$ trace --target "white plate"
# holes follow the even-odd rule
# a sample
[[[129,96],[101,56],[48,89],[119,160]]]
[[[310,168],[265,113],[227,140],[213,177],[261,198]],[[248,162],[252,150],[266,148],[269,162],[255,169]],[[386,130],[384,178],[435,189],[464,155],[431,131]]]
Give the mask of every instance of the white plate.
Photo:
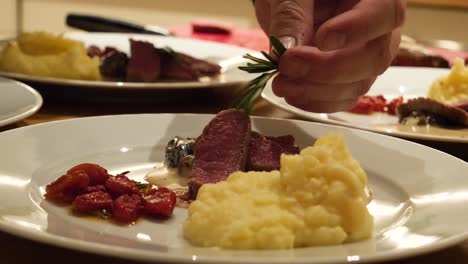
[[[329,114],[308,112],[287,104],[283,98],[278,97],[273,93],[270,82],[265,88],[262,97],[276,106],[284,110],[307,119],[338,125],[346,126],[400,137],[417,139],[452,142],[468,142],[468,129],[440,129],[435,127],[411,126],[398,125],[398,117],[382,113],[377,113],[370,115],[362,115],[345,112],[340,112]],[[433,81],[449,73],[449,70],[445,69],[410,67],[390,67],[387,71],[376,80],[368,94],[373,95],[377,95],[381,94],[390,99],[400,96],[402,96],[406,99],[422,96],[426,97],[430,86]]]
[[[227,86],[238,85],[250,80],[252,76],[244,72],[237,69],[237,67],[243,64],[246,60],[241,57],[247,53],[256,53],[255,51],[235,46],[213,42],[198,40],[175,37],[165,37],[152,35],[136,34],[114,33],[92,33],[70,32],[65,34],[66,37],[82,41],[88,46],[93,45],[103,48],[106,46],[113,46],[124,52],[129,53],[129,38],[148,41],[159,47],[170,46],[173,50],[186,53],[195,57],[219,64],[222,68],[222,75],[213,78],[203,77],[196,81],[165,81],[148,83],[126,82],[100,81],[76,80],[36,76],[6,72],[0,72],[0,75],[20,80],[51,84],[83,87],[88,88],[111,89],[177,89],[188,89],[218,87]]]
[[[41,95],[33,89],[27,85],[16,81],[0,77],[0,126],[4,126],[21,120],[32,115],[38,111],[42,105],[43,101]]]
[[[139,179],[149,171],[154,163],[162,160],[164,147],[174,135],[195,137],[199,134],[212,115],[175,115],[171,114],[153,115],[148,114],[98,117],[46,123],[8,131],[0,134],[0,224],[0,230],[30,239],[63,247],[106,255],[137,260],[166,262],[201,263],[314,263],[365,262],[397,259],[420,254],[447,247],[460,242],[468,237],[468,180],[467,176],[468,164],[450,155],[416,144],[395,138],[364,131],[309,122],[260,118],[253,118],[253,128],[267,135],[293,134],[301,147],[312,144],[315,139],[331,131],[342,131],[353,155],[367,172],[375,197],[369,207],[376,220],[375,239],[362,242],[335,246],[280,250],[238,251],[191,247],[182,237],[181,224],[186,216],[186,209],[176,208],[172,218],[165,222],[142,220],[132,227],[119,226],[104,222],[80,218],[70,215],[68,210],[45,201],[42,194],[45,185],[54,180],[72,166],[82,162],[95,162],[107,168],[113,173],[131,170],[130,176]]]

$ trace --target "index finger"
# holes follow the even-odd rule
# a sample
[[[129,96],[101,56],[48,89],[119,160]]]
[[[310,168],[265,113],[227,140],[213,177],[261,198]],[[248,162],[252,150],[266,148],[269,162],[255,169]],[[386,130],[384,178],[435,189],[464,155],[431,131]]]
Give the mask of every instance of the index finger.
[[[361,0],[354,7],[347,11],[332,18],[323,24],[318,30],[316,36],[316,43],[321,50],[332,50],[362,45],[369,41],[388,33],[403,24],[405,19],[405,0]]]

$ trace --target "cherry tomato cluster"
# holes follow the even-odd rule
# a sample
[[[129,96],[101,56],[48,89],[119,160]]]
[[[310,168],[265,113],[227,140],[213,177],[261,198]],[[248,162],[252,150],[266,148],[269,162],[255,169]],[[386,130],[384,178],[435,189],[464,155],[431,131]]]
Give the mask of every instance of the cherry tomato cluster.
[[[46,191],[45,198],[57,202],[71,204],[74,210],[84,213],[90,213],[99,210],[106,210],[111,212],[112,218],[120,222],[127,223],[133,222],[143,215],[166,218],[171,216],[176,203],[176,195],[172,190],[162,187],[155,187],[148,190],[140,190],[135,182],[125,175],[121,174],[113,176],[108,173],[106,169],[96,164],[88,163],[84,163],[73,167],[64,175],[46,186]]]
[[[398,106],[403,103],[403,97],[401,96],[392,100],[388,103],[387,100],[384,96],[380,95],[374,96],[365,95],[360,97],[358,103],[349,111],[353,113],[362,114],[371,114],[375,112],[382,112],[387,113],[391,115],[396,115]]]

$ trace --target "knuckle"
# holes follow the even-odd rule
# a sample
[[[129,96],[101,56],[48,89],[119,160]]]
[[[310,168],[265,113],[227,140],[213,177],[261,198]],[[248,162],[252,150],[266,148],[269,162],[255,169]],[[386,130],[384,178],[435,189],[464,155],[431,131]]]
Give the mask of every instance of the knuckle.
[[[395,27],[399,27],[404,24],[404,23],[406,19],[406,1],[402,0],[392,0],[393,3],[394,1],[394,18],[395,20],[394,25]]]
[[[280,18],[278,19],[282,21],[282,23],[291,23],[291,24],[304,21],[305,17],[305,13],[304,10],[300,4],[299,4],[295,1],[289,0],[285,0],[287,1],[279,1],[274,11],[273,17]]]

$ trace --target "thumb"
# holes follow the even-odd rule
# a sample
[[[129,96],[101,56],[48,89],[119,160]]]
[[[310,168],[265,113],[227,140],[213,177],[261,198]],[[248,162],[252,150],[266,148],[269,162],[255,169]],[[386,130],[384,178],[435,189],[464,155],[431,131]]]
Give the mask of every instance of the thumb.
[[[309,36],[313,26],[313,21],[314,1],[310,0],[272,0],[270,8],[270,21],[269,34],[278,38],[287,49],[295,46],[302,45],[304,38]]]

